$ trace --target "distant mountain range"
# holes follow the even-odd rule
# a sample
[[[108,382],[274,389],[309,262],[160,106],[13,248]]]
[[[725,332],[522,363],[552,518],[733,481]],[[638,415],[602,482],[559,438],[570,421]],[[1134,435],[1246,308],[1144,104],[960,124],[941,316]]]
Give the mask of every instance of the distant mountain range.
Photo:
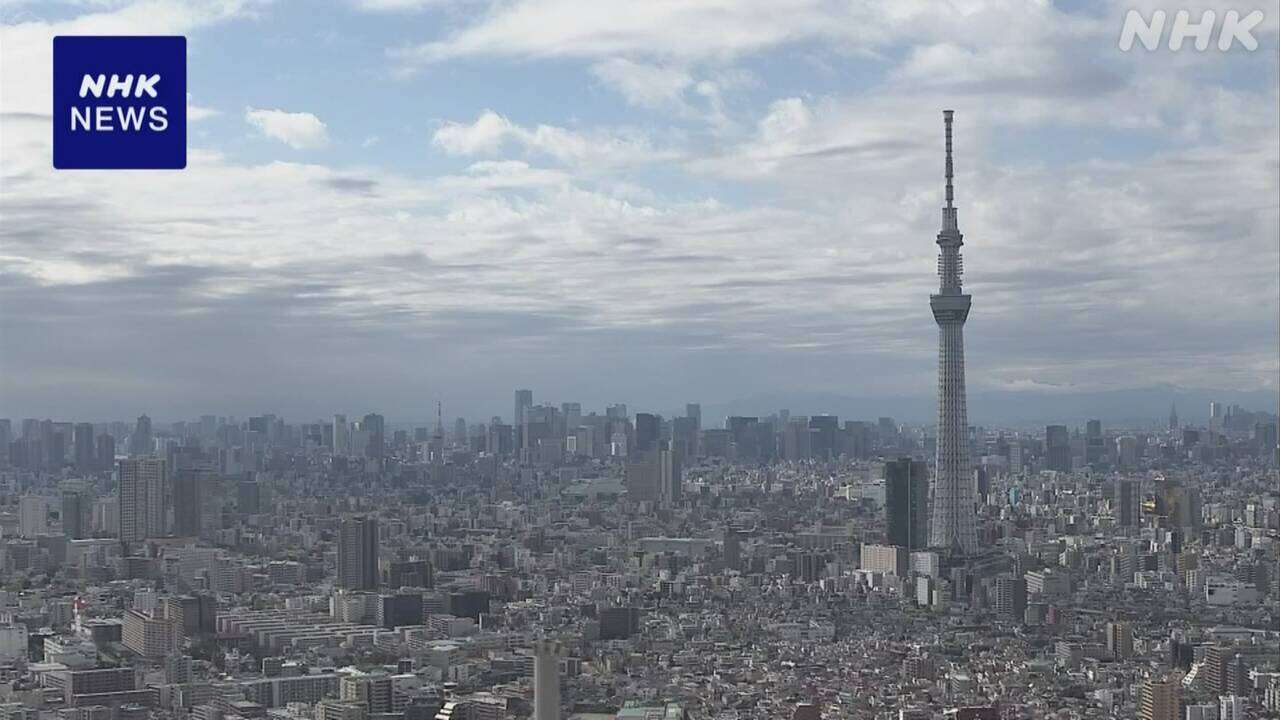
[[[969,395],[969,420],[971,424],[1016,427],[1028,427],[1052,424],[1083,425],[1087,419],[1099,419],[1106,425],[1129,427],[1165,426],[1172,403],[1176,405],[1180,422],[1198,425],[1207,424],[1210,401],[1216,401],[1226,406],[1236,404],[1249,411],[1276,414],[1280,393],[1270,390],[1241,391],[1182,388],[1168,384],[1143,388],[1073,392],[1067,389],[1048,391],[977,391]],[[843,419],[873,420],[881,416],[889,416],[900,422],[927,424],[935,423],[936,401],[932,396],[846,396],[830,393],[764,393],[723,403],[703,404],[703,427],[719,427],[723,418],[731,415],[766,416],[785,408],[793,415],[833,414]]]

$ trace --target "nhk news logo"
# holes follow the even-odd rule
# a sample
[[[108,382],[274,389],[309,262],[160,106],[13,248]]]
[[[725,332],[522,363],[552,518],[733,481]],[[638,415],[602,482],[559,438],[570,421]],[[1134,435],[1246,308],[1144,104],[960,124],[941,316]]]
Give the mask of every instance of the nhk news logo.
[[[57,36],[53,42],[53,165],[59,169],[180,169],[186,166],[186,39],[180,36]]]

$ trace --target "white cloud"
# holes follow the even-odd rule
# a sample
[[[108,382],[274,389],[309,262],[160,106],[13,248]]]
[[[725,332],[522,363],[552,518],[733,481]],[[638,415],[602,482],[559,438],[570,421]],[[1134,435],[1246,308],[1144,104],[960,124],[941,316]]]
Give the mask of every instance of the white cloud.
[[[646,163],[676,157],[672,150],[656,150],[645,134],[629,129],[598,129],[583,133],[556,126],[541,124],[531,128],[522,126],[491,110],[484,110],[473,123],[446,122],[434,133],[432,143],[448,154],[462,156],[500,154],[508,143],[519,146],[527,153],[546,156],[566,165],[574,165],[589,170],[628,164]]]
[[[682,107],[684,91],[693,84],[693,78],[686,70],[677,66],[665,66],[641,63],[624,58],[612,58],[592,66],[592,73],[602,81],[619,92],[633,105],[648,108]]]
[[[329,139],[326,125],[312,113],[302,112],[289,112],[277,109],[257,109],[247,106],[244,119],[266,136],[280,141],[297,150],[315,149],[327,146]]]
[[[485,110],[472,124],[447,122],[434,133],[432,142],[450,155],[494,154],[498,152],[504,142],[513,134],[515,129],[507,119],[491,110]]]
[[[483,55],[554,57],[596,57],[641,56],[692,60],[726,58],[806,39],[823,38],[858,44],[875,44],[881,35],[877,9],[837,0],[746,0],[732,4],[678,0],[627,3],[623,14],[616,3],[583,3],[576,0],[521,0],[499,6],[442,41],[427,42],[397,54],[411,65],[457,57]]]
[[[352,4],[362,10],[374,12],[402,12],[417,11],[449,4],[455,0],[351,0]]]
[[[192,102],[192,97],[190,93],[187,94],[187,118],[189,122],[199,122],[221,114],[219,110],[213,108],[197,105]]]

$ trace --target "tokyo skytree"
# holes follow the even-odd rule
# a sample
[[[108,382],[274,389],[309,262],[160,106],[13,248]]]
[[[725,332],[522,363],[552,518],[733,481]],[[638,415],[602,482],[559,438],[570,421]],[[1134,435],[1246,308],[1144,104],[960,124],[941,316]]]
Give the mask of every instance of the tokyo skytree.
[[[964,358],[963,327],[970,309],[971,297],[962,291],[961,277],[963,269],[960,251],[964,238],[958,229],[957,211],[954,205],[952,154],[952,110],[945,110],[945,204],[941,231],[937,235],[940,290],[929,299],[939,331],[938,379],[938,424],[935,474],[931,497],[930,546],[952,555],[970,555],[977,551],[975,493],[974,482],[970,472]]]

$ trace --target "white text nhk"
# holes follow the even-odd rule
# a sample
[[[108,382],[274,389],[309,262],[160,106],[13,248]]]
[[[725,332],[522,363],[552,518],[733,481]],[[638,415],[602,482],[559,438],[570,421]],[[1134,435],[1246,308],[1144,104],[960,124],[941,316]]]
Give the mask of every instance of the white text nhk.
[[[81,107],[73,105],[71,121],[73,131],[86,130],[91,132],[140,131],[144,127],[153,132],[164,132],[168,127],[167,109],[162,106],[141,106],[88,105]],[[157,97],[156,86],[162,77],[158,74],[140,75],[127,74],[123,76],[112,74],[109,80],[105,74],[85,74],[80,85],[79,98],[85,98],[91,95],[95,98],[128,98]]]
[[[1217,31],[1217,50],[1227,52],[1237,43],[1249,51],[1257,50],[1258,42],[1251,32],[1265,19],[1264,12],[1256,9],[1242,17],[1237,10],[1226,11],[1219,25],[1217,13],[1212,10],[1203,10],[1198,22],[1192,22],[1190,11],[1180,10],[1176,12],[1166,41],[1165,30],[1168,13],[1162,9],[1153,10],[1149,22],[1138,10],[1130,9],[1125,16],[1118,44],[1119,50],[1129,52],[1137,39],[1147,51],[1156,51],[1164,41],[1170,51],[1179,51],[1188,39],[1194,40],[1195,49],[1202,52],[1209,48],[1215,28]]]

